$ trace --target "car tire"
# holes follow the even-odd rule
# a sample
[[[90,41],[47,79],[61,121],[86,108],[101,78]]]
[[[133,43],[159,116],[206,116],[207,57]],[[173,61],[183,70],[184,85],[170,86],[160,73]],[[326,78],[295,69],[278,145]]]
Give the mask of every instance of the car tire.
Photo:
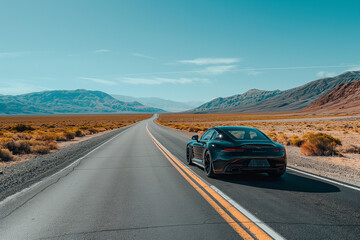
[[[281,171],[276,171],[268,172],[268,175],[273,178],[280,178],[285,172],[285,170]]]
[[[204,159],[204,168],[205,172],[208,177],[213,178],[215,177],[215,174],[213,170],[213,165],[209,151],[206,151]]]
[[[191,146],[187,146],[186,154],[187,164],[189,165],[193,165],[192,160],[194,156],[192,147]]]

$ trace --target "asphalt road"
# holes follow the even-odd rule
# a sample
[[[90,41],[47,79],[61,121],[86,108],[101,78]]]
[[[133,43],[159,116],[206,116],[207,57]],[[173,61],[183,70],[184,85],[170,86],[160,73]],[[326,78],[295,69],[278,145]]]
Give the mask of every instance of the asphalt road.
[[[246,176],[231,176],[212,179],[208,179],[201,168],[194,166],[188,168],[180,166],[172,157],[185,162],[185,148],[188,138],[157,125],[151,120],[146,120],[127,129],[74,164],[60,173],[44,180],[38,185],[0,203],[0,239],[237,239],[241,238],[256,239],[267,239],[268,237],[281,236],[287,239],[360,239],[360,191],[324,181],[301,174],[289,171],[278,181],[261,174]],[[259,220],[238,217],[237,210],[226,205],[231,199]],[[196,174],[208,182],[204,183],[218,189],[230,199],[220,199],[200,182],[195,182]],[[263,233],[252,225],[267,226]],[[163,146],[158,145],[147,132],[147,128],[152,135]]]

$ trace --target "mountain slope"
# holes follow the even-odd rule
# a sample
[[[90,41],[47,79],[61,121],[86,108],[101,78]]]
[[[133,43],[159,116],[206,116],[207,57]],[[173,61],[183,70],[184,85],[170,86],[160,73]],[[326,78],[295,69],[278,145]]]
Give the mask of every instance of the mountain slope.
[[[38,92],[14,96],[6,95],[8,96],[0,96],[0,114],[58,114],[81,113],[105,113],[128,112],[164,112],[163,110],[145,106],[137,102],[133,102],[129,103],[120,101],[105,93],[100,91],[91,91],[79,89],[80,90],[63,90]]]
[[[242,94],[232,96],[224,98],[217,98],[198,107],[193,110],[194,112],[215,111],[220,111],[224,109],[229,109],[256,103],[272,97],[278,95],[282,93],[280,90],[270,91],[260,90],[256,89],[252,89]]]
[[[169,100],[153,97],[147,97],[149,98],[144,97],[138,98],[129,96],[117,95],[114,94],[113,97],[121,101],[129,102],[131,101],[135,101],[139,102],[144,105],[162,109],[166,111],[173,112],[179,112],[188,110],[199,106],[204,102],[180,102]]]
[[[225,105],[222,107],[217,108],[212,105],[212,109],[203,108],[199,109],[197,108],[192,111],[195,112],[276,112],[297,111],[305,108],[329,92],[337,86],[344,83],[353,82],[360,80],[360,71],[349,71],[351,72],[346,72],[337,76],[328,78],[324,78],[313,81],[301,86],[287,90],[253,103],[247,102],[243,99],[239,98],[242,103],[235,103],[231,105]]]
[[[342,84],[338,86],[327,94],[320,98],[308,107],[302,111],[305,112],[320,114],[360,114],[360,81],[355,82]]]

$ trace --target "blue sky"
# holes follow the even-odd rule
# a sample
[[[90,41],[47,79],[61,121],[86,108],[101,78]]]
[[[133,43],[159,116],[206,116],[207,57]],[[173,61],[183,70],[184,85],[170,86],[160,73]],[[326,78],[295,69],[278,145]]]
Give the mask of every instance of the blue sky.
[[[360,69],[360,1],[333,1],[329,0],[295,1],[240,1],[179,1],[173,0],[155,1],[97,1],[61,0],[6,1],[0,0],[0,94],[17,94],[50,89],[79,89],[100,90],[108,93],[144,97],[158,97],[181,101],[207,101],[220,96],[228,96],[244,92],[253,88],[269,90],[292,88],[321,77],[332,76],[351,69]]]

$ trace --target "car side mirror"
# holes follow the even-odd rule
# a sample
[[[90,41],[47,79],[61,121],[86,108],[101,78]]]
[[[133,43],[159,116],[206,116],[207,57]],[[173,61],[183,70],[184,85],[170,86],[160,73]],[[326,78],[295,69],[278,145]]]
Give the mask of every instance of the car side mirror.
[[[198,135],[194,135],[193,137],[192,135],[192,140],[194,140],[198,141],[199,137]]]

